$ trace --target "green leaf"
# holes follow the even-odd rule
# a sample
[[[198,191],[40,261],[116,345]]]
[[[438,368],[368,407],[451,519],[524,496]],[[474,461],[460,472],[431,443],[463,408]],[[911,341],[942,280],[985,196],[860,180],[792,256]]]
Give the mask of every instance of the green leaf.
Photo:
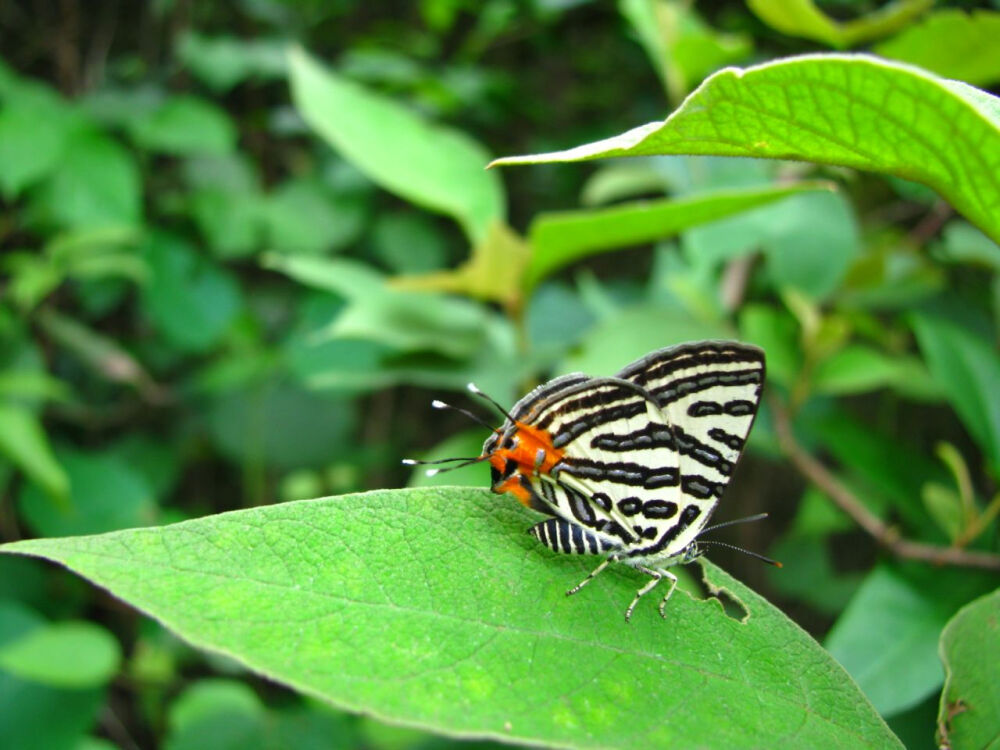
[[[995,475],[1000,476],[1000,389],[996,388],[1000,380],[1000,358],[994,345],[967,328],[943,318],[917,312],[913,317],[913,329],[930,371],[969,432],[981,448]]]
[[[482,169],[490,157],[481,146],[463,133],[428,123],[409,110],[327,70],[301,49],[294,49],[289,56],[293,99],[302,116],[311,127],[377,184],[420,206],[452,216],[458,221],[473,242],[482,241],[492,221],[505,218],[505,201],[499,177]]]
[[[680,311],[653,305],[641,305],[625,309],[601,321],[583,337],[576,351],[558,367],[560,373],[583,372],[593,376],[612,376],[629,363],[656,349],[689,341],[726,338],[728,331],[722,324],[697,320]]]
[[[940,395],[940,389],[920,361],[913,357],[897,355],[893,356],[865,345],[849,344],[818,364],[813,372],[813,387],[816,392],[839,395],[865,392],[884,387],[892,387],[904,394],[925,398]]]
[[[151,151],[179,156],[198,155],[222,156],[232,151],[236,145],[237,133],[236,128],[225,111],[208,101],[194,96],[186,95],[169,97],[157,111],[148,116],[135,120],[131,128],[132,136],[139,146]]]
[[[57,501],[66,500],[69,488],[69,481],[65,472],[53,455],[48,439],[37,416],[28,408],[16,405],[0,403],[0,452],[30,479],[36,482]]]
[[[318,180],[298,179],[283,183],[269,195],[263,208],[263,216],[270,249],[283,252],[309,254],[320,254],[340,250],[355,242],[363,230],[367,217],[365,202],[353,197],[332,195]]]
[[[136,225],[140,223],[142,211],[142,188],[140,172],[132,154],[116,141],[98,132],[81,130],[69,138],[58,165],[32,198],[32,207],[42,220],[67,227],[96,228],[108,225]]]
[[[63,622],[31,630],[25,635],[0,644],[0,668],[21,679],[39,683],[58,688],[81,688],[102,686],[116,674],[121,658],[118,642],[107,630],[95,624],[80,621],[76,622]]]
[[[824,14],[812,0],[748,0],[748,5],[758,17],[773,28],[786,34],[806,38],[825,43],[836,48],[846,48],[893,33],[897,29],[905,27],[912,19],[920,15],[933,4],[933,0],[896,0],[865,16],[843,23],[835,21]]]
[[[17,84],[12,95],[4,97],[0,109],[0,191],[8,199],[16,197],[22,190],[52,173],[60,163],[67,141],[80,124],[71,109],[57,94],[45,86],[32,82]]]
[[[497,222],[492,225],[484,240],[475,245],[468,260],[455,269],[418,275],[397,277],[391,280],[392,288],[421,291],[437,291],[457,293],[484,300],[501,302],[512,308],[517,306],[521,299],[524,270],[529,258],[529,249],[523,238],[507,225]]]
[[[371,237],[372,251],[377,258],[390,272],[404,274],[424,273],[439,269],[445,265],[448,254],[449,241],[435,219],[420,211],[395,212],[381,211],[373,222]]]
[[[941,634],[939,654],[946,673],[945,684],[941,697],[938,719],[939,727],[946,729],[946,736],[940,739],[956,750],[996,747],[1000,737],[997,720],[1000,715],[1000,693],[996,690],[1000,681],[1000,660],[997,653],[997,645],[1000,641],[1000,588],[964,606],[947,624]]]
[[[356,410],[352,402],[342,397],[313,393],[291,384],[276,381],[246,387],[226,390],[212,406],[207,416],[212,435],[220,449],[225,455],[238,462],[262,463],[286,469],[307,466],[321,466],[345,447],[356,423]]]
[[[58,535],[96,533],[123,528],[152,524],[156,521],[157,509],[152,492],[143,476],[112,455],[96,452],[87,452],[66,448],[58,448],[57,455],[69,478],[70,500],[68,504],[56,504],[40,492],[38,487],[32,484],[23,486],[17,498],[19,511],[25,522],[38,533],[44,535]]]
[[[146,312],[166,339],[175,346],[186,351],[202,352],[208,350],[220,340],[238,312],[241,304],[239,287],[231,275],[206,258],[199,256],[193,247],[180,237],[162,232],[158,232],[151,235],[144,249],[151,271],[150,283],[143,289],[143,301]]]
[[[939,688],[944,677],[937,655],[938,638],[942,628],[956,609],[980,592],[989,581],[989,576],[949,569],[925,570],[907,574],[886,565],[879,565],[869,574],[829,634],[824,645],[847,670],[883,716],[894,714],[916,705]]]
[[[967,13],[955,7],[932,12],[918,24],[906,28],[896,36],[876,46],[874,50],[879,55],[922,67],[943,77],[961,80],[977,86],[986,86],[1000,80],[1000,56],[997,49],[997,40],[1000,36],[1000,12],[978,9]]]
[[[267,39],[243,39],[227,36],[210,37],[187,30],[180,38],[177,49],[178,58],[197,78],[215,91],[223,92],[249,78],[267,80],[284,76],[286,71],[286,45],[283,41]]]
[[[802,192],[832,189],[827,182],[803,182],[797,184],[781,186],[776,185],[734,190],[722,190],[686,198],[634,202],[606,208],[543,214],[534,220],[529,229],[529,239],[532,250],[525,281],[530,287],[557,270],[590,255],[666,238],[683,230],[728,216]]]
[[[58,689],[32,681],[25,681],[0,669],[0,695],[3,699],[0,715],[0,736],[5,746],[22,750],[51,750],[55,748],[72,748],[94,724],[105,695],[101,689]],[[45,626],[44,620],[30,610],[12,602],[0,600],[0,648]]]
[[[677,102],[689,91],[692,82],[697,81],[726,64],[744,59],[752,49],[751,38],[744,34],[728,34],[717,32],[707,25],[692,8],[683,3],[672,0],[620,0],[619,9],[632,25],[672,101]]]
[[[1000,239],[1000,104],[995,97],[959,82],[947,81],[908,66],[868,57],[827,54],[785,59],[745,69],[726,69],[710,77],[665,121],[646,124],[618,136],[564,151],[498,159],[494,165],[578,161],[620,156],[685,153],[803,160],[892,174],[929,185],[996,241]]]
[[[524,534],[531,520],[525,508],[485,490],[431,488],[377,492],[261,507],[164,527],[80,538],[21,541],[0,549],[58,561],[159,620],[198,647],[237,658],[255,672],[352,711],[445,734],[491,737],[509,742],[590,747],[771,745],[793,735],[802,746],[901,746],[853,683],[822,649],[775,608],[715,566],[704,563],[709,586],[724,589],[749,612],[744,622],[725,615],[717,600],[696,600],[680,592],[670,601],[665,622],[650,601],[639,607],[631,625],[624,624],[621,612],[644,578],[620,567],[606,573],[570,600],[563,593],[589,571],[593,563],[547,552]]]
[[[351,302],[329,327],[327,333],[330,337],[364,339],[377,342],[400,351],[432,351],[456,358],[469,357],[484,343],[490,318],[485,309],[469,301],[436,294],[403,291],[389,287],[381,275],[368,266],[348,259],[268,254],[263,261],[265,266],[280,271],[303,283],[340,294]]]

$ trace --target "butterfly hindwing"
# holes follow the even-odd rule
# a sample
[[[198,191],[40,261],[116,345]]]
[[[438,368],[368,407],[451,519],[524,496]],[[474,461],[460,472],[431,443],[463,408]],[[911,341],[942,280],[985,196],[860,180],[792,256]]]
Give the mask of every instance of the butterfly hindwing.
[[[676,453],[673,449],[670,428],[657,405],[641,387],[619,378],[594,378],[567,386],[531,411],[532,424],[550,435],[554,446],[563,456],[548,473],[537,474],[530,479],[532,489],[552,507],[555,514],[631,549],[644,547],[659,539],[670,525],[671,500],[679,477]]]

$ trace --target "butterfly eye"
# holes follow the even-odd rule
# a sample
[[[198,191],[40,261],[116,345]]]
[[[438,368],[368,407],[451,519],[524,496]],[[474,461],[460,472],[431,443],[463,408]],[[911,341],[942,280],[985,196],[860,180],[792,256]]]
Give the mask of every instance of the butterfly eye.
[[[516,443],[516,438],[512,435],[508,435],[504,440],[502,445],[503,449],[511,450],[515,447]]]

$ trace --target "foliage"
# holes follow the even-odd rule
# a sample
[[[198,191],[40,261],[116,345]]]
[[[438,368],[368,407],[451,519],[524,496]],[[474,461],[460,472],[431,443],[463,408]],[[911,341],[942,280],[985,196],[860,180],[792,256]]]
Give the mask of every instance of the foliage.
[[[998,82],[995,8],[930,8],[930,2],[697,4],[668,0],[621,0],[619,4],[427,0],[388,18],[354,3],[133,4],[53,26],[20,6],[0,19],[0,540],[0,653],[0,737],[14,747],[445,747],[472,738],[572,746],[850,745],[977,748],[996,735],[993,660],[974,645],[995,643],[1000,461],[1000,145],[998,100],[984,88]],[[663,620],[642,604],[628,627],[620,616],[642,577],[612,569],[569,601],[562,595],[592,563],[548,554],[523,533],[532,520],[511,498],[489,495],[481,464],[432,478],[404,472],[400,457],[475,455],[485,435],[458,414],[431,410],[431,399],[461,400],[470,379],[505,405],[547,377],[576,370],[608,375],[649,350],[692,339],[737,337],[766,348],[768,397],[717,520],[770,512],[769,522],[719,531],[720,538],[783,560],[773,572],[724,551],[687,573]],[[151,617],[146,617],[34,557],[57,561]],[[491,154],[536,153],[494,161],[535,167],[484,170]],[[642,158],[563,165],[615,156]]]

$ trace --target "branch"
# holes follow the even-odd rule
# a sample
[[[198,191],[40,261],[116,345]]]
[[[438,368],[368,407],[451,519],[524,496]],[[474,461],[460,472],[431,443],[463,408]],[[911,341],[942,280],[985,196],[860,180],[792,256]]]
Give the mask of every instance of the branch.
[[[774,414],[775,427],[781,448],[800,474],[815,485],[833,500],[835,504],[852,518],[881,545],[899,557],[944,565],[979,568],[1000,571],[1000,556],[992,553],[967,550],[952,546],[946,547],[903,539],[896,528],[890,526],[875,515],[838,479],[819,461],[806,451],[795,439],[791,426],[788,411],[777,399],[771,399],[770,403]]]

